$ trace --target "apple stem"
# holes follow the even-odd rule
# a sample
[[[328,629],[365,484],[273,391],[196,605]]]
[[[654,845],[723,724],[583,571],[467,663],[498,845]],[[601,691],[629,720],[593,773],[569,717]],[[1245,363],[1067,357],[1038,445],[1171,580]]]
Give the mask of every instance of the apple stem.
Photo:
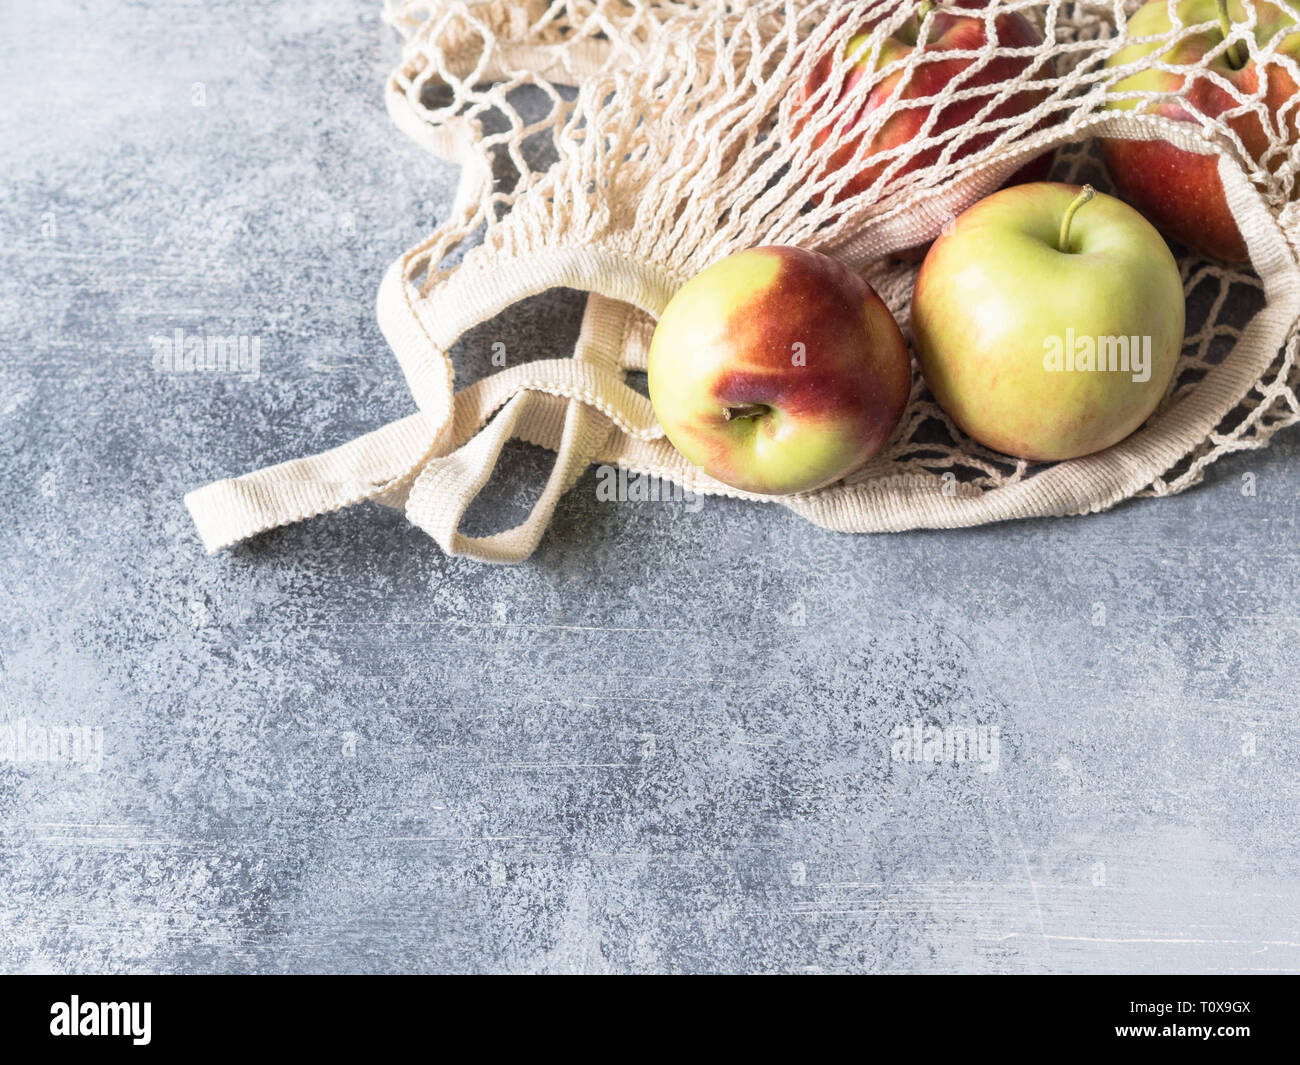
[[[1060,227],[1058,241],[1058,250],[1064,253],[1069,253],[1070,226],[1074,215],[1080,207],[1091,200],[1095,194],[1095,189],[1090,185],[1084,185],[1077,196],[1073,199],[1066,209]]]
[[[1225,41],[1232,31],[1232,25],[1227,6],[1227,0],[1216,0],[1217,16]],[[1229,64],[1233,69],[1239,69],[1244,65],[1245,59],[1241,53],[1242,42],[1233,42],[1226,50],[1226,57]]]
[[[733,407],[723,407],[723,418],[728,421],[745,418],[755,417],[767,412],[768,408],[761,404],[745,404]]]
[[[921,0],[918,6],[917,11],[918,26],[924,22],[935,6],[935,0]]]

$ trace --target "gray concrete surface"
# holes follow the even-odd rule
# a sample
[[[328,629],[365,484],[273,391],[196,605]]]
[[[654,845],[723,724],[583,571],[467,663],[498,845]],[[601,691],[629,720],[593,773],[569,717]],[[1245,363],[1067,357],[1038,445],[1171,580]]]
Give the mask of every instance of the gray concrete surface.
[[[568,496],[533,563],[508,569],[449,559],[398,514],[370,506],[277,532],[217,558],[203,555],[180,499],[189,487],[343,441],[413,409],[371,314],[383,267],[446,212],[455,175],[408,144],[383,115],[379,87],[397,47],[373,3],[57,3],[11,6],[0,55],[3,224],[0,389],[0,969],[5,971],[1278,972],[1300,970],[1296,667],[1300,436],[1219,464],[1200,490],[1091,518],[866,539],[825,533],[780,510],[714,500],[694,514],[680,504],[601,504],[591,474]],[[155,372],[150,337],[179,330],[261,338],[258,379]],[[523,306],[493,328],[546,356],[575,334],[579,300],[559,293]],[[479,519],[484,528],[526,506],[547,468],[544,456],[521,445]],[[911,725],[984,727],[983,761],[912,761]]]

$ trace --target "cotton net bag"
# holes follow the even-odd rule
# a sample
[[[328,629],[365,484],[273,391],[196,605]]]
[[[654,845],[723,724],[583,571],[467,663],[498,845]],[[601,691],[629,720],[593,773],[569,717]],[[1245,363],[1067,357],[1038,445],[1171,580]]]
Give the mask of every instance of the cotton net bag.
[[[845,41],[865,28],[873,50],[917,11],[901,0],[767,0],[683,3],[640,0],[408,0],[390,3],[386,15],[405,37],[404,58],[387,83],[387,107],[400,129],[462,170],[448,221],[391,265],[378,294],[378,317],[419,411],[338,448],[202,487],[185,499],[210,552],[278,526],[369,500],[400,508],[448,552],[501,563],[522,560],[534,551],[560,497],[592,463],[615,465],[692,491],[780,503],[825,528],[853,533],[968,526],[1014,518],[1095,513],[1131,496],[1175,494],[1198,482],[1209,464],[1228,452],[1263,446],[1279,428],[1297,422],[1300,208],[1296,203],[1295,100],[1280,117],[1206,68],[1232,96],[1233,114],[1258,113],[1269,150],[1252,156],[1227,122],[1198,115],[1181,122],[1148,113],[1162,94],[1135,92],[1128,110],[1105,107],[1118,80],[1160,62],[1164,50],[1118,69],[1105,62],[1128,42],[1133,1],[1066,3],[1061,0],[952,0],[936,7],[989,20],[1015,10],[1039,28],[1043,43],[1013,50],[993,41],[973,55],[972,73],[1009,56],[1016,71],[990,88],[958,76],[933,97],[905,100],[898,92],[873,112],[840,104],[852,65]],[[1110,188],[1094,146],[1098,137],[1166,141],[1213,159],[1251,261],[1236,269],[1185,256],[1179,261],[1189,303],[1187,336],[1175,379],[1156,414],[1134,435],[1098,455],[1051,464],[1032,464],[989,451],[963,435],[934,403],[917,372],[906,414],[887,448],[867,465],[828,488],[774,499],[739,492],[693,468],[667,441],[644,394],[628,383],[628,372],[643,370],[655,318],[686,279],[729,253],[767,243],[824,251],[861,272],[886,301],[906,335],[915,264],[892,256],[930,241],[963,209],[1004,184],[1023,165],[1058,147],[1054,178]],[[462,334],[528,297],[558,286],[589,293],[572,357],[512,363],[458,389],[449,352]],[[459,532],[462,515],[491,478],[503,447],[514,438],[553,450],[557,460],[526,521],[482,538]],[[973,115],[955,129],[928,120],[912,139],[890,151],[866,189],[850,186],[861,166],[834,155],[848,142],[865,146],[898,108],[932,104],[931,114],[974,101]],[[1283,64],[1298,83],[1296,64],[1250,31],[1262,0],[1244,0],[1246,16],[1229,37],[1257,63]],[[1171,3],[1170,44],[1207,27],[1183,25]],[[1002,105],[1029,90],[1039,102],[1020,114]],[[904,60],[904,84],[929,57],[919,48]],[[805,91],[816,70],[825,86],[819,95]],[[869,88],[896,70],[870,74]]]

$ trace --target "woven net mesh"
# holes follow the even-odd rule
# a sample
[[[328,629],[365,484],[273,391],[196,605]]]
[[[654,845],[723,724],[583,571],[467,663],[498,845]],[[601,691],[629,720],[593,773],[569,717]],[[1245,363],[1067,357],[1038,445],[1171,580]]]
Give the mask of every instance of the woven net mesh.
[[[436,264],[481,228],[500,220],[562,160],[567,169],[541,191],[552,234],[564,240],[622,232],[629,247],[664,260],[671,241],[677,273],[690,273],[726,253],[760,242],[834,248],[837,239],[906,204],[915,188],[941,185],[958,171],[998,157],[1046,120],[1079,120],[1101,107],[1101,92],[1132,70],[1107,68],[1136,3],[1005,3],[973,11],[988,19],[1016,10],[1042,31],[1041,60],[1001,85],[998,98],[977,87],[987,111],[1019,90],[1051,88],[1048,99],[1002,124],[997,139],[972,156],[962,154],[967,142],[990,131],[978,121],[896,149],[892,168],[846,212],[832,200],[808,211],[820,185],[831,191],[849,180],[852,164],[809,184],[808,145],[802,167],[789,166],[792,100],[812,64],[853,31],[876,22],[880,38],[912,16],[911,3],[846,3],[451,2],[413,0],[390,6],[390,16],[409,41],[392,85],[414,112],[433,126],[462,122],[487,166],[499,177],[501,153],[511,163],[511,177],[484,185],[470,209],[440,228],[429,255]],[[1033,475],[1031,465],[985,449],[962,434],[930,398],[918,373],[904,425],[880,460],[850,478],[858,481],[888,472],[952,472],[984,491]],[[1225,355],[1262,299],[1255,274],[1183,256],[1180,263],[1191,312],[1182,358],[1164,404],[1183,396]],[[1296,331],[1237,408],[1191,454],[1146,489],[1153,494],[1177,492],[1200,480],[1207,466],[1226,452],[1262,446],[1279,429],[1300,420],[1294,377],[1298,342]],[[1278,211],[1295,197],[1299,159],[1282,120],[1208,70],[1243,112],[1254,109],[1272,136],[1267,158],[1253,158],[1221,117],[1191,115],[1237,150],[1236,159]],[[1052,172],[1053,179],[1114,191],[1093,144],[1067,145]],[[916,267],[885,260],[863,270],[905,327]],[[550,106],[540,117],[522,114],[517,91],[530,85],[544,94]],[[891,113],[886,106],[844,132],[866,144]],[[1291,59],[1243,34],[1253,59],[1295,68]],[[518,251],[516,231],[503,225],[487,241],[501,255]],[[937,144],[942,155],[927,167],[898,175],[912,158]],[[1173,4],[1171,44],[1206,27],[1185,23]],[[421,291],[434,292],[446,269],[430,268]],[[937,111],[938,97],[919,96],[908,103]],[[542,138],[553,152],[526,152],[526,145]],[[558,206],[553,199],[559,187],[576,201]],[[589,180],[575,187],[574,170]],[[588,90],[575,99],[569,86]]]
[[[1090,512],[1138,494],[1165,495],[1191,487],[1224,453],[1263,446],[1278,429],[1297,422],[1297,310],[1300,306],[1297,98],[1277,104],[1277,84],[1300,84],[1291,0],[1231,0],[1232,34],[1189,62],[1179,45],[1207,35],[1206,0],[1170,1],[1156,47],[1132,52],[1134,1],[950,0],[918,20],[916,4],[899,0],[740,0],[688,3],[641,0],[388,0],[387,17],[405,38],[402,60],[386,86],[389,112],[402,130],[462,171],[448,219],[395,266],[398,313],[419,325],[420,350],[389,335],[424,417],[413,444],[369,444],[366,459],[344,456],[367,486],[329,499],[284,486],[320,471],[290,463],[258,482],[226,481],[220,505],[241,515],[203,533],[210,546],[367,497],[401,507],[448,550],[508,562],[532,552],[557,498],[591,462],[616,462],[703,492],[744,496],[686,463],[668,444],[644,397],[627,385],[626,373],[643,369],[655,316],[683,281],[730,252],[767,243],[826,251],[859,270],[881,295],[907,335],[910,296],[918,267],[906,254],[936,237],[961,210],[1006,183],[1020,168],[1055,150],[1053,179],[1111,189],[1097,138],[1160,139],[1215,157],[1252,261],[1237,268],[1178,253],[1188,305],[1187,335],[1176,374],[1157,414],[1133,437],[1098,457],[1034,465],[987,450],[961,433],[931,398],[918,371],[903,422],[885,451],[836,486],[778,500],[819,524],[852,532],[977,523],[1009,517]],[[456,382],[448,350],[459,336],[518,299],[557,284],[589,290],[587,321],[575,358],[516,365],[476,382]],[[476,541],[458,535],[458,520],[512,436],[561,451],[556,472],[528,527]],[[940,17],[978,19],[984,31],[976,46],[926,47]],[[1253,85],[1225,76],[1218,57],[1237,48],[1259,74]],[[1156,90],[1124,80],[1153,69],[1179,74]],[[1208,85],[1221,103],[1214,115],[1197,109]],[[485,426],[506,416],[493,441],[475,441]],[[895,48],[911,32],[916,47]]]

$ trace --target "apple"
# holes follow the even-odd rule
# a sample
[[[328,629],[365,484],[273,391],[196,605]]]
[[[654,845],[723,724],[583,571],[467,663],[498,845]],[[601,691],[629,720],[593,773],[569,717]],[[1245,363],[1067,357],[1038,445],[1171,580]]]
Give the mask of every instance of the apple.
[[[653,408],[670,441],[692,463],[720,481],[749,492],[780,495],[811,490],[841,478],[877,453],[886,443],[905,409],[913,380],[906,343],[892,315],[868,283],[835,259],[793,247],[767,246],[735,253],[708,267],[685,284],[670,301],[656,326],[648,355],[648,386]]]
[[[1127,437],[1155,411],[1174,373],[1184,336],[1185,302],[1178,266],[1161,236],[1135,209],[1120,200],[1067,184],[1036,183],[1004,189],[966,209],[934,244],[921,266],[913,294],[911,328],[920,365],[934,398],[963,432],[993,450],[1033,461],[1065,460],[1099,451]]]
[[[1104,157],[1119,194],[1149,218],[1162,232],[1196,252],[1230,262],[1245,262],[1248,251],[1227,205],[1217,168],[1217,157],[1191,153],[1160,140],[1135,141],[1113,138],[1102,141]],[[1208,68],[1233,87],[1233,93],[1214,83],[1204,70],[1177,71],[1153,69],[1119,80],[1110,92],[1179,93],[1145,109],[1149,113],[1195,123],[1197,116],[1218,117],[1234,131],[1255,162],[1274,169],[1285,162],[1285,150],[1266,158],[1271,142],[1256,107],[1248,106],[1249,99],[1259,99],[1277,138],[1293,147],[1298,139],[1295,100],[1298,88],[1293,75],[1276,58],[1262,64],[1248,57],[1244,42],[1238,41],[1208,62]],[[1107,66],[1116,67],[1156,55],[1162,63],[1177,67],[1197,65],[1209,52],[1222,45],[1232,24],[1244,24],[1248,12],[1240,0],[1180,0],[1175,11],[1185,26],[1213,24],[1169,47],[1168,40],[1133,43],[1111,56]],[[1282,32],[1276,51],[1300,63],[1300,32],[1296,7],[1274,0],[1253,0],[1257,21],[1252,34],[1261,47]],[[1171,34],[1173,28],[1166,0],[1150,0],[1128,20],[1128,35],[1134,38]],[[1130,111],[1146,105],[1144,99],[1109,99],[1108,108]]]
[[[844,55],[859,58],[848,74],[837,99],[828,93],[816,106],[809,101],[832,76],[834,55],[821,58],[802,88],[796,113],[796,129],[801,132],[811,121],[820,125],[813,142],[819,147],[836,134],[837,124],[848,130],[858,127],[875,109],[891,103],[895,110],[864,147],[864,135],[851,135],[831,153],[827,172],[854,166],[857,171],[837,195],[839,201],[871,188],[900,156],[877,157],[918,137],[935,105],[899,106],[902,102],[936,96],[953,80],[961,78],[960,89],[987,87],[987,91],[943,106],[928,135],[934,138],[972,123],[1006,82],[1039,65],[1038,78],[1052,72],[1052,61],[1033,56],[998,56],[967,77],[968,69],[979,63],[978,52],[988,43],[988,30],[981,11],[987,0],[960,0],[949,6],[973,10],[971,16],[933,10],[934,3],[924,0],[909,19],[882,42],[876,61],[870,60],[870,24],[848,40]],[[1004,47],[1033,48],[1042,44],[1042,34],[1018,12],[1005,12],[994,19],[994,43]],[[1008,118],[1034,108],[1048,96],[1047,90],[1017,92],[984,116],[983,123]],[[1029,162],[1011,177],[1008,183],[1044,179],[1051,170],[1053,151]],[[935,164],[946,144],[924,148],[900,167],[895,177]],[[957,160],[987,147],[1001,130],[995,130],[971,136],[953,153]],[[919,46],[928,59],[919,63],[900,91],[903,61]],[[872,84],[872,78],[893,65],[901,68]],[[928,22],[928,41],[918,45],[922,24]],[[845,120],[844,111],[860,99],[855,115]]]

